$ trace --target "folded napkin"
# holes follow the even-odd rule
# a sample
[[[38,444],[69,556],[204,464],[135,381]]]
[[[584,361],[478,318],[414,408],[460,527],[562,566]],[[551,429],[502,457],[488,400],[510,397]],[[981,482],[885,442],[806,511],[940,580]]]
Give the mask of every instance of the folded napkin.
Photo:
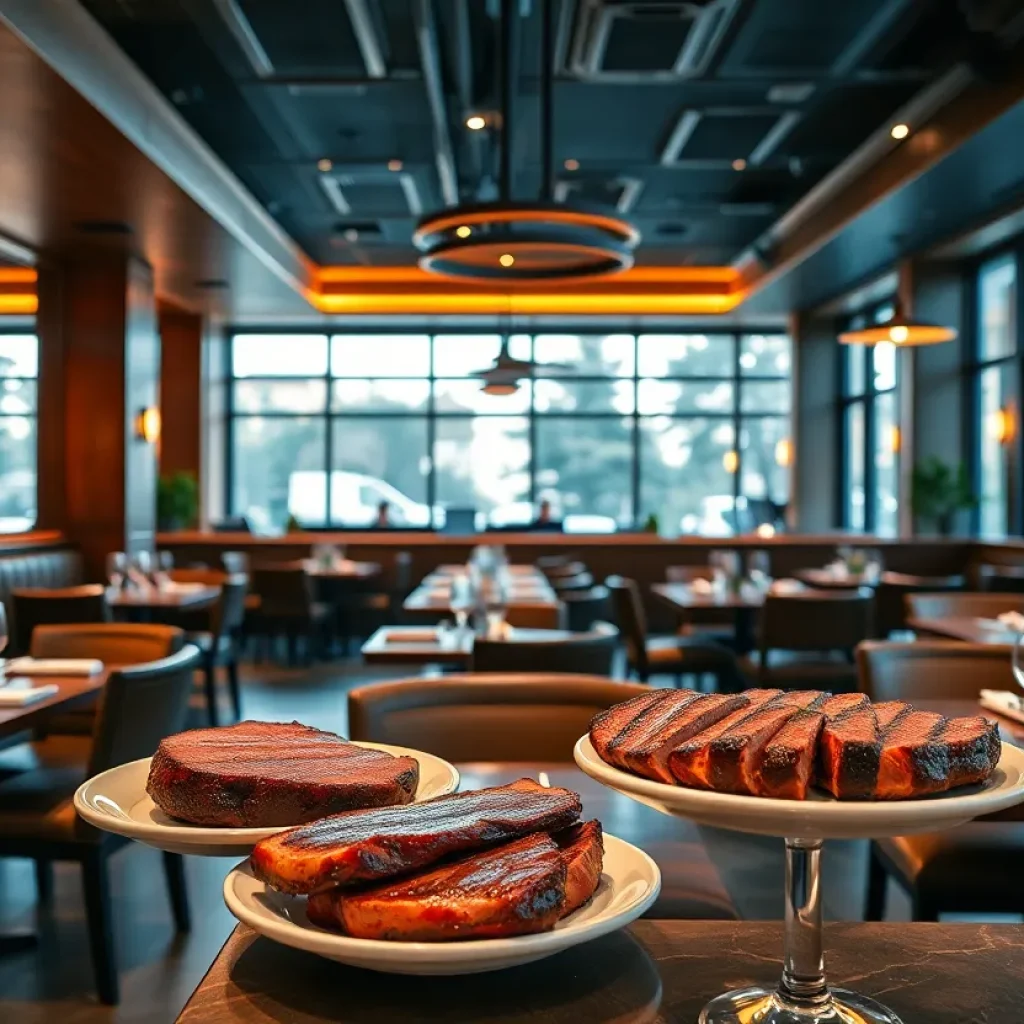
[[[40,676],[80,676],[87,677],[100,674],[104,667],[101,661],[94,659],[35,659],[28,657],[14,658],[6,663],[6,671],[8,675]]]
[[[1017,695],[1008,691],[1000,691],[981,689],[979,701],[982,707],[1024,724],[1024,700]]]
[[[34,688],[28,679],[13,679],[6,685],[0,685],[0,708],[7,707],[22,707],[44,699],[59,692],[59,687],[55,684],[45,684]]]
[[[1024,633],[1024,615],[1016,611],[1008,611],[997,616],[997,620],[1008,629],[1019,634]]]

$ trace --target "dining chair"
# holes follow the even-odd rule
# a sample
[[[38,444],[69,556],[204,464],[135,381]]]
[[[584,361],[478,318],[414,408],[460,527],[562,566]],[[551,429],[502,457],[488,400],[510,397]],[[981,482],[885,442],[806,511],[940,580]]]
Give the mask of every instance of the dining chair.
[[[37,626],[53,624],[101,623],[110,621],[111,616],[105,589],[102,585],[92,584],[55,589],[19,588],[11,592],[11,616],[13,620],[11,632],[13,653],[24,654],[30,650],[33,631]]]
[[[805,589],[782,593],[767,593],[760,615],[758,653],[740,661],[744,671],[758,686],[788,689],[806,689],[817,688],[840,692],[855,691],[858,679],[853,653],[861,642],[872,636],[873,614],[873,594],[868,588],[846,591]]]
[[[939,576],[921,576],[887,571],[882,573],[875,590],[875,637],[886,640],[892,632],[907,629],[905,596],[914,593],[933,593],[963,590],[965,582],[963,575]]]
[[[865,914],[866,920],[883,920],[889,879],[895,880],[910,896],[913,920],[936,921],[942,912],[991,913],[1024,913],[1024,888],[1019,885],[1019,867],[1024,857],[1024,823],[978,821],[951,830],[875,840],[871,843]],[[1002,690],[1013,687],[1010,659],[1004,648],[955,642],[890,643],[869,640],[857,650],[862,689],[874,700],[958,699],[976,700],[982,688]]]
[[[573,745],[588,730],[590,721],[597,712],[648,691],[648,687],[584,674],[491,672],[446,675],[442,678],[416,678],[371,684],[353,689],[348,696],[349,732],[352,739],[415,747],[454,762],[491,761],[573,762]]]
[[[1007,611],[1024,612],[1024,593],[988,592],[941,592],[937,593],[909,593],[904,595],[907,619],[970,618],[994,619]]]
[[[472,672],[574,673],[610,677],[619,642],[618,630],[608,623],[596,622],[588,632],[561,636],[555,639],[519,640],[506,641],[479,639],[473,643]]]
[[[216,679],[217,669],[224,667],[235,719],[241,721],[242,713],[239,674],[239,642],[245,615],[245,600],[249,587],[249,578],[243,574],[221,574],[220,593],[216,602],[207,610],[208,618],[206,628],[187,631],[186,640],[201,651],[205,696],[209,725],[215,728],[219,723]]]
[[[331,611],[330,606],[316,599],[312,580],[306,571],[304,561],[253,566],[251,580],[252,591],[259,597],[259,606],[255,609],[247,609],[247,620],[251,631],[270,637],[283,635],[287,642],[289,662],[294,664],[297,659],[298,641],[305,638],[307,658],[311,660],[314,653],[320,649],[330,620]]]
[[[571,576],[561,576],[553,577],[550,581],[552,588],[559,594],[575,591],[590,590],[594,585],[594,578],[590,572],[585,571]]]
[[[743,684],[734,654],[725,647],[699,638],[679,635],[662,637],[648,635],[647,621],[638,584],[634,580],[619,576],[611,576],[604,582],[611,594],[617,624],[626,647],[628,668],[643,682],[647,682],[652,674],[663,673],[674,676],[678,685],[687,676],[714,675],[720,691],[729,692],[741,689]]]
[[[76,815],[72,795],[82,781],[114,767],[152,755],[163,738],[183,729],[194,669],[199,665],[199,651],[190,644],[165,659],[112,671],[103,690],[93,739],[50,739],[9,752],[26,760],[26,767],[0,782],[0,857],[28,858],[36,861],[41,900],[45,902],[50,891],[49,868],[52,861],[75,861],[81,866],[91,953],[98,996],[104,1004],[117,1004],[119,989],[113,934],[113,914],[108,879],[108,859],[130,840],[93,828]],[[176,929],[187,933],[190,923],[183,862],[180,855],[164,853],[163,862]]]
[[[508,625],[518,628],[559,629],[566,628],[567,616],[566,607],[560,600],[555,602],[544,602],[535,604],[523,603],[516,603],[509,606],[506,610],[504,618]]]
[[[611,614],[611,606],[610,593],[605,585],[597,585],[585,590],[564,592],[559,594],[559,599],[565,607],[566,613],[565,617],[567,628],[575,632],[587,631],[594,622],[606,620]]]

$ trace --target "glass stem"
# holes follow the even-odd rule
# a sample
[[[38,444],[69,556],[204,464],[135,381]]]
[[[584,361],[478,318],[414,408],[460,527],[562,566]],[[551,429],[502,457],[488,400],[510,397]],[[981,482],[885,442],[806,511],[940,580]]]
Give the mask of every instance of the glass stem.
[[[786,840],[786,894],[783,972],[778,994],[780,1001],[806,1008],[818,1008],[828,1003],[831,999],[826,983],[823,951],[820,860],[822,848],[822,840],[790,839]]]

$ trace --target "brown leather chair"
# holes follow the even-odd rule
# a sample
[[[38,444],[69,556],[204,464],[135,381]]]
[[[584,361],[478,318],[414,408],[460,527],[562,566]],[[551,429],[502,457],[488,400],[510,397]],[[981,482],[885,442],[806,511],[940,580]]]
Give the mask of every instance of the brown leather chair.
[[[762,687],[779,687],[785,689],[823,689],[839,692],[856,691],[858,679],[853,654],[858,645],[872,635],[873,595],[869,589],[837,591],[802,590],[789,593],[768,593],[761,610],[759,650],[757,656],[742,660],[743,670]]]
[[[348,701],[350,738],[419,748],[454,762],[490,761],[573,762],[573,745],[588,729],[593,715],[615,704],[648,691],[647,687],[580,674],[454,674],[439,678],[417,678],[366,685],[350,691]]]
[[[474,641],[472,667],[473,672],[577,673],[595,676],[611,676],[614,661],[619,642],[618,630],[609,624],[597,622],[590,631],[549,640],[503,642],[480,639]]]
[[[941,592],[937,593],[909,593],[904,596],[907,618],[911,620],[956,617],[993,619],[1002,613],[1011,611],[1024,612],[1024,594],[972,592]]]
[[[1024,566],[1018,565],[1003,565],[981,564],[977,570],[977,578],[980,589],[987,592],[1014,593],[1020,594],[1024,592]]]
[[[582,632],[590,629],[594,622],[607,620],[611,614],[611,603],[609,590],[601,584],[586,590],[565,592],[559,595],[559,599],[565,607],[566,627],[575,632]]]
[[[505,621],[511,626],[518,628],[560,629],[566,628],[566,612],[565,605],[559,601],[555,603],[542,603],[538,604],[518,603],[508,608],[505,614]]]
[[[857,650],[860,689],[874,701],[929,699],[976,699],[983,688],[1002,690],[1014,688],[1009,655],[1004,647],[988,645],[978,645],[949,641],[892,642],[869,641],[860,645]]]
[[[10,602],[13,621],[12,638],[15,653],[24,654],[30,650],[33,631],[37,626],[49,624],[100,623],[109,621],[111,617],[104,586],[99,585],[83,585],[72,587],[53,589],[19,589],[12,591]]]
[[[298,640],[304,638],[307,644],[307,654],[310,659],[321,646],[330,618],[330,606],[316,600],[312,579],[305,570],[304,562],[296,562],[254,567],[251,579],[252,590],[259,598],[258,609],[247,609],[247,623],[250,631],[268,636],[286,636],[289,660],[292,664],[297,660]]]
[[[937,577],[911,575],[887,571],[882,573],[875,590],[875,637],[886,640],[894,630],[907,630],[905,596],[914,593],[933,593],[964,590],[965,578],[959,575]]]
[[[21,757],[25,766],[0,784],[0,856],[35,859],[42,900],[47,898],[50,885],[49,863],[57,859],[81,863],[91,950],[98,994],[103,1003],[118,1003],[118,982],[112,928],[112,914],[107,871],[107,858],[129,840],[93,828],[77,816],[72,801],[77,786],[85,779],[122,764],[152,755],[161,739],[180,730],[184,724],[193,673],[199,662],[198,650],[189,646],[165,659],[112,672],[104,689],[93,741],[74,739],[49,740],[7,752],[3,759]],[[182,856],[165,853],[164,865],[176,926],[180,932],[190,929]]]
[[[888,879],[893,878],[910,894],[913,920],[937,920],[941,912],[1024,913],[1024,887],[1019,882],[1020,865],[1024,859],[1024,824],[980,821],[943,832],[888,838],[871,844],[865,919],[880,920],[884,917]],[[857,652],[862,688],[873,700],[974,699],[982,688],[1006,689],[1012,682],[1010,661],[1005,649],[991,646],[938,641],[909,643],[867,642]]]
[[[611,593],[616,619],[626,647],[628,668],[643,682],[647,682],[652,674],[664,673],[674,676],[678,685],[684,676],[710,674],[716,677],[719,689],[724,692],[731,692],[742,688],[743,681],[738,669],[734,654],[726,648],[713,642],[689,636],[652,637],[648,635],[647,623],[639,588],[636,581],[619,576],[610,576],[605,583]]]

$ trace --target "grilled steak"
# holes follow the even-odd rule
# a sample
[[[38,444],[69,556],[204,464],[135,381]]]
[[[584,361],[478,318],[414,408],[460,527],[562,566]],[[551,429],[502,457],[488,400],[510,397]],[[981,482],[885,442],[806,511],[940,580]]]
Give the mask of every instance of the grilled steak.
[[[900,717],[914,710],[910,704],[900,701],[883,702],[873,705],[879,728],[883,733],[896,723]]]
[[[292,826],[346,810],[411,803],[420,777],[417,760],[359,747],[334,734],[295,723],[267,723],[247,721],[229,727],[187,731],[162,740],[152,761],[146,790],[159,808],[173,817],[200,825],[234,827]]]
[[[670,783],[674,781],[666,763],[671,750],[736,711],[750,705],[749,698],[739,695],[708,695],[676,691],[643,714],[634,729],[627,729],[610,745],[619,766],[652,780]]]
[[[645,693],[597,714],[591,721],[589,733],[593,748],[603,760],[611,764],[615,764],[609,752],[609,746],[615,738],[646,710],[674,691],[653,688],[649,693]]]
[[[596,819],[553,833],[552,838],[560,849],[567,871],[565,890],[566,899],[561,916],[568,915],[588,902],[594,894],[600,881],[603,864],[603,836],[601,824]]]
[[[581,809],[580,796],[566,789],[543,787],[527,778],[509,785],[451,795],[407,807],[353,812],[330,817],[263,839],[253,850],[251,862],[255,876],[275,888],[292,894],[309,894],[330,886],[380,879],[425,867],[453,854],[487,847],[532,833],[568,827],[578,819]]]
[[[751,789],[755,794],[767,797],[804,800],[814,775],[819,737],[826,718],[823,712],[801,710],[794,715],[768,741],[761,750],[759,760],[754,767]]]
[[[997,766],[1001,753],[1001,744],[997,725],[980,716],[947,719],[938,740],[947,747],[949,759],[949,788],[984,781],[990,776]]]
[[[700,788],[712,788],[711,771],[711,746],[714,741],[758,709],[762,705],[771,701],[780,694],[780,690],[751,690],[742,695],[748,698],[749,703],[728,715],[715,724],[675,747],[668,754],[668,765],[673,778],[682,784]]]
[[[801,710],[807,710],[816,708],[833,698],[827,693],[820,691],[788,691],[781,694],[777,699],[778,703],[786,704]]]
[[[937,792],[947,788],[949,775],[949,748],[938,739],[946,723],[942,715],[912,710],[897,715],[893,723],[883,733],[878,775],[874,793],[875,799],[899,799]]]
[[[709,782],[714,791],[741,794],[756,793],[755,773],[764,748],[772,738],[801,709],[779,701],[772,701],[763,705],[711,742],[709,753]]]
[[[507,937],[550,930],[565,912],[567,868],[563,853],[549,835],[540,832],[484,852],[477,852],[425,872],[361,889],[338,888],[309,897],[306,914],[314,924],[340,930],[349,936],[367,939],[425,942]]]
[[[827,721],[820,735],[818,783],[836,798],[868,798],[873,795],[878,776],[881,751],[881,745],[877,721],[873,708],[869,706],[847,712]]]
[[[836,717],[848,711],[866,708],[870,703],[865,693],[848,693],[835,695],[826,695],[826,699],[813,708],[830,718]]]

